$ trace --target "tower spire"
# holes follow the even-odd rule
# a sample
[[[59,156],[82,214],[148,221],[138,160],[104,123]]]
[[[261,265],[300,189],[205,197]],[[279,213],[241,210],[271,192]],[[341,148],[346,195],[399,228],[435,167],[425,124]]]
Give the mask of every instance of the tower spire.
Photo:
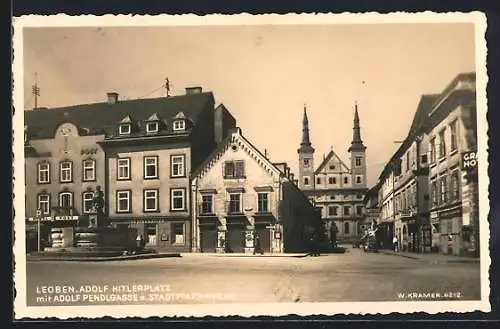
[[[309,134],[309,127],[307,113],[306,104],[304,104],[303,118],[302,123],[302,138],[299,150],[297,151],[300,153],[314,152],[314,150],[312,147]]]
[[[356,100],[355,103],[355,110],[353,124],[353,138],[351,144],[351,145],[348,150],[349,152],[354,151],[363,151],[366,149],[361,138],[360,129],[360,122],[358,110],[358,104]]]

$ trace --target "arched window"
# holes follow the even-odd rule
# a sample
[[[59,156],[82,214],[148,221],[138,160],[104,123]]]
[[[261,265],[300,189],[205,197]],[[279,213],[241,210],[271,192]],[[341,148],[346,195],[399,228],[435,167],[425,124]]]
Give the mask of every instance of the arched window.
[[[63,192],[59,193],[59,207],[65,209],[69,209],[73,207],[73,193],[71,192]]]
[[[349,234],[350,229],[349,222],[345,222],[344,225],[344,234]]]

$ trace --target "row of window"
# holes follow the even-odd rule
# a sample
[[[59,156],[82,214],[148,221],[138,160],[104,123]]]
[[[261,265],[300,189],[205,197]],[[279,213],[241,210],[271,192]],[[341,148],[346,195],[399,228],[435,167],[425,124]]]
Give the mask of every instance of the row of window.
[[[328,206],[328,216],[339,216],[339,208],[343,209],[343,215],[346,216],[350,216],[351,214],[351,207],[349,206],[343,206],[342,208],[338,206]],[[360,205],[359,205],[355,207],[356,211],[356,215],[360,216],[363,215],[363,209],[364,207]]]
[[[450,141],[450,147],[449,152],[451,153],[457,151],[458,145],[458,127],[457,120],[454,120],[449,126],[444,128],[440,131],[439,131],[438,135],[431,138],[429,147],[430,149],[430,163],[435,163],[437,159],[441,159],[445,157],[448,150],[448,146],[446,142],[446,134],[447,128],[449,129]],[[436,138],[439,137],[439,139]]]
[[[157,133],[159,130],[160,126],[159,121],[155,120],[146,123],[146,133],[150,134],[153,133]],[[123,136],[130,135],[132,131],[132,125],[129,123],[122,123],[119,127],[119,135]],[[173,122],[173,131],[184,131],[186,127],[185,122],[184,120],[177,120]]]
[[[394,204],[395,210],[396,212],[401,211],[408,210],[406,209],[417,207],[417,197],[416,184],[412,184],[412,185],[408,187],[400,193],[395,196]]]
[[[355,157],[355,167],[361,167],[362,165],[362,159],[364,158],[357,156],[359,157]],[[306,157],[303,161],[304,167],[309,167],[311,164],[311,159],[307,158]],[[328,166],[330,170],[334,170],[336,169],[336,165],[332,164]]]
[[[331,185],[336,185],[337,183],[337,177],[328,177],[328,184]],[[358,184],[362,184],[363,182],[363,176],[361,175],[356,175],[355,178],[355,183]],[[309,177],[305,177],[303,178],[304,182],[305,187],[306,186],[310,185],[310,179]],[[320,177],[316,177],[316,184],[318,185],[322,184],[322,178]],[[349,177],[345,176],[347,177],[343,177],[343,183],[345,184],[349,184]]]
[[[458,169],[456,169],[451,171],[450,175],[442,174],[439,178],[435,178],[431,180],[431,198],[433,207],[455,202],[460,200],[460,173]]]
[[[159,156],[144,156],[143,161],[143,179],[159,179]],[[185,155],[170,155],[170,177],[175,178],[184,177],[186,176],[185,161]],[[127,157],[117,158],[117,180],[131,180],[131,158]]]
[[[64,160],[59,163],[59,181],[62,183],[68,183],[73,182],[73,162],[69,160]],[[96,161],[93,159],[86,159],[82,161],[82,181],[87,182],[96,180]],[[49,161],[46,161],[38,163],[37,168],[37,180],[39,184],[47,184],[51,182],[51,165]]]
[[[158,189],[145,189],[143,192],[143,212],[147,213],[150,212],[160,212],[159,201],[160,197]],[[116,213],[132,213],[132,190],[116,190]],[[174,188],[170,190],[170,211],[186,211],[186,190],[183,188]]]
[[[159,193],[158,189],[145,189],[143,192],[143,212],[159,212]],[[121,190],[116,192],[116,213],[127,213],[131,212],[131,205],[132,199],[130,190]],[[185,194],[185,189],[179,188],[181,189],[171,189],[170,211],[183,211],[186,209]],[[37,209],[44,215],[50,214],[51,202],[51,195],[47,193],[38,194],[37,205]],[[58,194],[58,207],[65,209],[71,209],[74,207],[73,192],[69,192],[65,191]],[[82,194],[82,213],[87,214],[92,211],[93,192],[87,191]]]
[[[337,198],[337,196],[340,198],[342,197],[342,194],[340,195],[330,195],[329,198],[331,200],[336,200]],[[356,197],[355,198],[360,200],[363,199],[364,196],[361,194],[357,194],[352,196]],[[343,194],[343,198],[346,199],[347,199],[352,195],[348,194]]]
[[[242,193],[229,193],[229,198],[227,202],[227,209],[226,209],[229,214],[236,213],[242,213]],[[200,210],[201,214],[214,214],[214,195],[206,194],[202,196],[202,201]],[[259,192],[257,195],[257,212],[262,213],[266,213],[270,212],[269,201],[269,193]]]
[[[49,215],[51,208],[51,194],[46,193],[42,193],[37,195],[37,208],[42,215]],[[59,208],[66,209],[72,209],[74,206],[73,193],[65,191],[58,194],[57,205]],[[82,213],[90,213],[92,209],[93,203],[93,197],[94,195],[92,191],[87,191],[82,194]]]
[[[155,179],[159,178],[159,173],[158,169],[159,165],[159,156],[145,156],[143,160],[144,173],[143,174],[144,179]],[[185,168],[185,155],[171,155],[170,161],[171,165],[170,173],[171,177],[185,177],[186,173]],[[87,182],[96,180],[96,161],[93,159],[86,159],[82,161],[82,181]],[[59,179],[60,183],[69,183],[73,182],[73,162],[69,160],[66,160],[59,163]],[[117,180],[127,180],[131,179],[131,169],[130,171],[131,162],[131,158],[119,158],[117,161]],[[51,182],[51,165],[47,160],[38,164],[37,169],[37,179],[39,184],[47,184]]]

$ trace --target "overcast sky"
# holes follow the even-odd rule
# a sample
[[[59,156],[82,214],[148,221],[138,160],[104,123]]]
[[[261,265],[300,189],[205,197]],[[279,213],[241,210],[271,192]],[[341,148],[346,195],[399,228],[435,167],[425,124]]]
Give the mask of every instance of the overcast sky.
[[[287,161],[296,174],[298,165],[297,149],[300,143],[303,106],[307,104],[311,140],[316,149],[315,166],[319,165],[322,156],[332,148],[347,162],[347,149],[352,138],[352,125],[355,100],[359,103],[362,139],[367,147],[368,183],[374,185],[382,168],[397,147],[392,141],[404,139],[406,135],[421,94],[441,92],[458,73],[475,71],[474,42],[474,25],[465,23],[443,24],[407,24],[288,26],[163,27],[75,28],[26,28],[24,33],[25,87],[25,108],[33,108],[34,102],[30,93],[36,71],[41,92],[37,106],[52,107],[104,101],[107,92],[116,91],[122,99],[163,96],[166,91],[158,89],[168,76],[172,86],[171,95],[182,94],[187,86],[202,86],[205,91],[213,91],[217,102],[225,104],[235,117],[244,134],[261,150],[267,149],[272,162]]]

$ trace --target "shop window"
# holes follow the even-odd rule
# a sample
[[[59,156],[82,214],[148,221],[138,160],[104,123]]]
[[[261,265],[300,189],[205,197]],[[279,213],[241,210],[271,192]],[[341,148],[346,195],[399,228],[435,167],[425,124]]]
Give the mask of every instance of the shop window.
[[[157,244],[157,225],[155,224],[145,224],[145,232],[146,238],[145,236],[146,245],[149,246],[156,246]]]
[[[185,243],[184,223],[172,223],[171,225],[172,239],[172,244],[179,245],[184,245]]]

